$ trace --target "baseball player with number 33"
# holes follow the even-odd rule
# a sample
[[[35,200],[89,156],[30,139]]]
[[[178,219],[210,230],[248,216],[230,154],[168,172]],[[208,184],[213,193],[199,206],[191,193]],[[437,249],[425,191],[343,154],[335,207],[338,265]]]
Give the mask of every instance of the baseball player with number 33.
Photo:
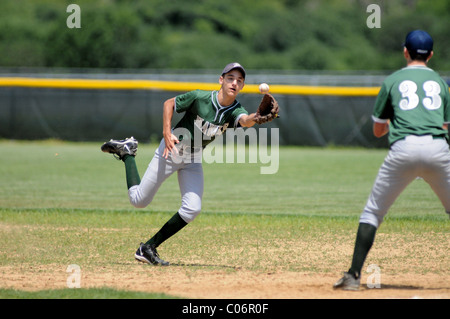
[[[368,200],[360,218],[351,267],[333,287],[348,290],[359,290],[361,269],[375,238],[375,234],[391,206],[403,190],[417,177],[423,178],[431,187],[442,203],[447,213],[450,214],[450,154],[448,142],[448,125],[450,121],[450,97],[448,84],[426,64],[433,55],[433,40],[427,32],[415,29],[406,36],[403,53],[408,65],[386,78],[377,97],[372,117],[374,121],[373,132],[377,138],[389,133],[390,150],[378,173]]]

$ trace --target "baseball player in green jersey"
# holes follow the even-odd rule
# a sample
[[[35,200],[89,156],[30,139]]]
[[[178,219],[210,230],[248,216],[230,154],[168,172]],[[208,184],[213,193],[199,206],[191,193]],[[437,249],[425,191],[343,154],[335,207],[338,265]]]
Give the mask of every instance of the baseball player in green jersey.
[[[447,213],[450,214],[450,153],[447,141],[450,118],[450,100],[449,87],[435,71],[427,67],[427,63],[433,55],[433,40],[429,34],[421,30],[409,32],[404,43],[404,56],[407,62],[407,66],[386,78],[377,97],[372,117],[374,121],[373,132],[377,138],[389,133],[388,138],[390,149],[388,154],[379,170],[370,195],[360,218],[351,266],[341,279],[334,284],[334,288],[349,290],[358,290],[360,285],[361,268],[374,241],[376,232],[391,206],[406,186],[418,177],[423,178],[431,187],[442,203]]]
[[[204,183],[201,156],[202,149],[228,128],[245,127],[252,127],[255,123],[255,113],[249,114],[236,99],[237,95],[244,87],[246,73],[244,68],[238,63],[230,63],[224,68],[219,80],[221,86],[218,91],[207,91],[195,90],[166,100],[163,107],[163,138],[141,181],[136,165],[135,159],[138,143],[133,137],[123,140],[112,140],[102,145],[102,151],[113,154],[125,163],[129,200],[134,207],[143,208],[150,204],[162,183],[176,171],[181,193],[181,206],[176,214],[152,237],[145,243],[141,243],[135,254],[135,259],[142,262],[155,265],[170,265],[160,258],[156,248],[196,218],[201,210]],[[172,118],[175,111],[184,115],[173,129],[172,125]]]

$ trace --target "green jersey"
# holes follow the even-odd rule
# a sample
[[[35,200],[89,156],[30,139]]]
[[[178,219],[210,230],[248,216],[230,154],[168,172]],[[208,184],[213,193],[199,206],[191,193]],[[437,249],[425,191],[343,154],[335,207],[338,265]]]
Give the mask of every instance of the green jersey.
[[[447,131],[443,129],[443,125],[450,122],[450,99],[449,88],[447,84],[436,72],[429,68],[424,66],[408,66],[394,73],[386,78],[377,97],[373,113],[373,120],[377,122],[384,123],[390,120],[389,137],[389,144],[393,144],[396,141],[404,138],[408,135],[429,135],[446,137]]]
[[[174,129],[183,128],[188,130],[191,137],[192,145],[194,145],[194,138],[201,135],[202,139],[202,147],[204,147],[213,141],[216,136],[223,134],[228,127],[239,127],[239,120],[241,116],[249,114],[236,99],[230,106],[221,106],[217,99],[218,91],[210,91],[194,90],[178,96],[175,99],[175,108],[177,113],[185,112],[184,116],[177,124]]]

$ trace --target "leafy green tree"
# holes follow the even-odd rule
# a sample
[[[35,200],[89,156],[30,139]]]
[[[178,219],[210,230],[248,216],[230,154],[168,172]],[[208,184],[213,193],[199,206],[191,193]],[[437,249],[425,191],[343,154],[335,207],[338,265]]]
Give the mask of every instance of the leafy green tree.
[[[390,70],[398,68],[403,62],[401,52],[404,37],[408,31],[418,28],[428,30],[435,40],[435,55],[429,65],[440,70],[450,70],[450,56],[448,30],[448,22],[450,18],[450,2],[446,0],[401,0],[395,1],[337,0],[231,0],[224,2],[213,0],[188,1],[184,0],[76,0],[81,9],[81,29],[66,27],[68,1],[52,0],[31,1],[27,0],[1,0],[0,8],[0,67],[140,68],[217,68],[228,62],[237,60],[253,69],[308,70]],[[366,23],[368,4],[379,4],[381,11],[381,28],[369,28]]]

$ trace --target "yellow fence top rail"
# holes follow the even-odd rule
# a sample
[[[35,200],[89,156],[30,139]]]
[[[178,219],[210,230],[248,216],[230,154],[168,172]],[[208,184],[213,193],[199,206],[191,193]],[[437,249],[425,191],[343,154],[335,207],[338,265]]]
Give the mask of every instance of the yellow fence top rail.
[[[183,92],[197,89],[204,90],[218,90],[220,87],[218,83],[183,82],[169,81],[141,80],[96,79],[39,78],[19,77],[0,77],[0,87],[21,87],[44,88],[75,89],[96,89],[105,90],[109,89],[116,90],[153,90],[174,91]],[[270,93],[274,94],[295,95],[318,95],[341,96],[375,96],[378,94],[380,87],[346,87],[324,86],[278,85],[274,84],[270,86]],[[246,84],[241,93],[255,94],[259,93],[258,84]]]

